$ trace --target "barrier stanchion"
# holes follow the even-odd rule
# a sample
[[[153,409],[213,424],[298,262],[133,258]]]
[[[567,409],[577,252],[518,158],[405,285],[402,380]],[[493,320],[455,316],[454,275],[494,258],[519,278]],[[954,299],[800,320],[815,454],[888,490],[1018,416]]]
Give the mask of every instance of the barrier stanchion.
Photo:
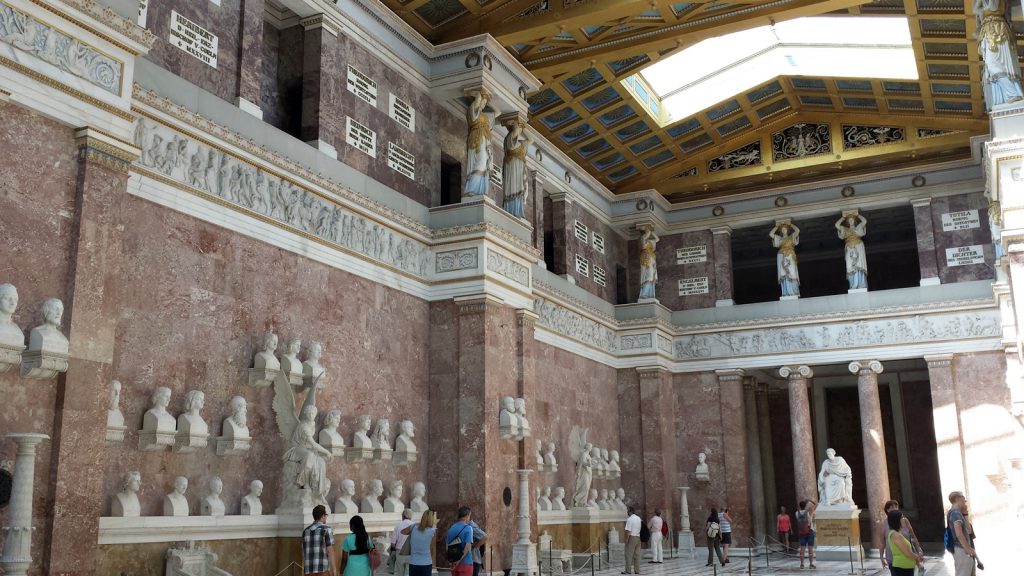
[[[591,576],[594,576],[595,572],[595,556],[592,552],[590,561],[591,567]]]
[[[849,536],[848,539],[848,547],[850,563],[850,575],[854,574],[854,564],[852,546],[852,542]]]

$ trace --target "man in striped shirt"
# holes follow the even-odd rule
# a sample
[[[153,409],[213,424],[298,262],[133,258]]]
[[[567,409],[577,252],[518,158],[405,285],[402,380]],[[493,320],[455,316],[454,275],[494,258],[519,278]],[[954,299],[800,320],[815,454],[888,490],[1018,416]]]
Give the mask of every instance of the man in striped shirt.
[[[328,516],[325,505],[317,505],[312,512],[314,522],[304,529],[302,535],[302,546],[304,569],[304,575],[321,576],[334,576],[338,573],[338,569],[335,554],[333,549],[334,543],[333,530],[326,524]]]

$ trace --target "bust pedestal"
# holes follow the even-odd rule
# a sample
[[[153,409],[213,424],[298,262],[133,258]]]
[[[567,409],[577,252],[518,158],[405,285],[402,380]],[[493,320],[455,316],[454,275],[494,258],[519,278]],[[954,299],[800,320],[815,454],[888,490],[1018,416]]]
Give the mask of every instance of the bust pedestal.
[[[855,507],[826,507],[822,506],[815,511],[815,555],[817,559],[828,560],[849,561],[852,551],[854,562],[859,562],[863,555],[863,549],[860,543],[860,527],[859,518],[861,510]]]
[[[24,335],[18,327],[12,323],[5,325],[0,322],[0,373],[7,371],[10,367],[20,366],[22,359],[22,353],[26,347],[24,344]]]

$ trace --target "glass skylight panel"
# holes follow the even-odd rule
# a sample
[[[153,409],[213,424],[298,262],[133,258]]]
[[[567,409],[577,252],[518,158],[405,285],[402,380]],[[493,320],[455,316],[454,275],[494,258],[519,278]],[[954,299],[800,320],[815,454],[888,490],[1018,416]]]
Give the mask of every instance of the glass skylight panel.
[[[777,76],[872,78],[916,80],[918,76],[908,22],[905,17],[852,17],[807,17],[756,28],[705,40],[643,70],[640,74],[661,99],[669,121],[686,117],[748,90]]]

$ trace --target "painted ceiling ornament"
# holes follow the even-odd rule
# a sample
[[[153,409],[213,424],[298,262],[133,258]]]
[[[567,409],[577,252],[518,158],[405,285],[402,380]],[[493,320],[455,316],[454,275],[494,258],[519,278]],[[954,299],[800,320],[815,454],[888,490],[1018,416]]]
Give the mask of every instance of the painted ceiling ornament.
[[[1000,105],[1024,100],[1020,77],[1020,70],[1016,46],[1015,35],[1008,22],[1006,5],[1003,0],[974,0],[973,9],[977,22],[978,51],[982,61],[982,80],[985,102],[989,110]]]
[[[829,124],[814,124],[800,123],[789,127],[772,135],[773,157],[775,161],[799,158],[831,152],[831,137]]]

